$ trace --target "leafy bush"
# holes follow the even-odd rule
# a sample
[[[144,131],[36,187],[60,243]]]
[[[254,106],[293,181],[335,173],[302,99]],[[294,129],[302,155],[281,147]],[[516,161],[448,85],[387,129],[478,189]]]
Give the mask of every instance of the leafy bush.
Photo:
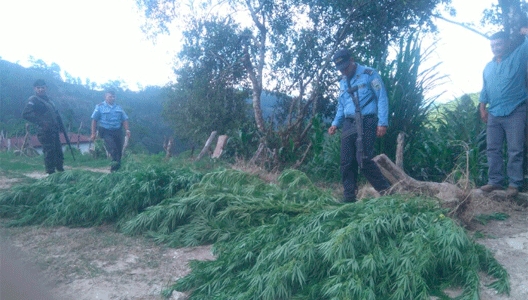
[[[449,179],[453,182],[465,181],[477,186],[487,182],[487,170],[485,149],[486,145],[485,125],[480,121],[475,101],[470,96],[466,95],[459,99],[439,108],[437,113],[430,116],[430,123],[419,132],[421,142],[405,149],[409,154],[410,160],[406,169],[410,175],[420,180],[441,181]]]

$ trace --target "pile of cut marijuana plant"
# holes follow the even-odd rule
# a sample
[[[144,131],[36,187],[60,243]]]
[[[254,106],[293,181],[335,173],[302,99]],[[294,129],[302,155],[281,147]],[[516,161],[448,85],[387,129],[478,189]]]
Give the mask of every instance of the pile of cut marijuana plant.
[[[212,243],[216,261],[193,261],[191,272],[163,293],[169,294],[174,290],[190,292],[190,299],[426,299],[433,295],[450,298],[441,291],[448,287],[460,287],[464,292],[456,299],[479,299],[479,271],[497,279],[490,285],[501,293],[509,293],[508,274],[484,247],[474,242],[455,221],[445,216],[436,201],[417,197],[389,196],[348,204],[337,203],[330,192],[317,188],[304,173],[293,170],[285,170],[275,183],[267,183],[253,175],[230,169],[215,170],[204,175],[186,168],[173,170],[151,167],[141,170],[104,175],[78,171],[66,171],[28,185],[18,186],[0,196],[0,217],[12,218],[12,225],[35,224],[78,226],[91,226],[104,222],[116,222],[126,234],[148,234],[160,242],[173,246],[192,246]]]
[[[215,261],[197,261],[192,263],[192,272],[164,292],[168,295],[174,290],[191,292],[191,299],[429,299],[430,294],[449,298],[441,291],[447,287],[461,287],[463,292],[459,299],[478,299],[480,270],[497,279],[491,286],[501,293],[509,293],[508,274],[484,247],[474,242],[456,222],[445,216],[436,201],[422,198],[386,197],[349,204],[338,204],[330,195],[315,187],[303,172],[287,170],[278,179],[278,184],[266,184],[256,177],[235,170],[224,170],[207,174],[187,192],[151,207],[126,223],[123,229],[130,234],[149,233],[161,242],[176,246],[192,246],[214,242]]]
[[[428,299],[431,295],[445,296],[441,290],[451,286],[462,287],[464,292],[459,299],[478,299],[480,270],[498,279],[491,285],[500,292],[509,292],[508,275],[484,247],[472,241],[461,227],[443,215],[434,202],[417,198],[408,199],[383,197],[354,204],[328,206],[322,209],[307,209],[307,213],[291,214],[276,213],[269,215],[266,222],[232,240],[217,242],[214,248],[218,259],[214,261],[193,262],[192,273],[177,282],[172,288],[182,291],[192,291],[190,299]]]
[[[54,174],[31,184],[15,186],[0,195],[0,217],[13,219],[7,225],[14,226],[40,224],[52,226],[92,226],[104,223],[123,222],[135,216],[149,206],[156,205],[164,199],[190,187],[194,183],[199,181],[202,175],[188,168],[178,169],[171,169],[160,167],[147,167],[130,172],[119,172],[108,174],[104,174],[78,170],[69,170]]]

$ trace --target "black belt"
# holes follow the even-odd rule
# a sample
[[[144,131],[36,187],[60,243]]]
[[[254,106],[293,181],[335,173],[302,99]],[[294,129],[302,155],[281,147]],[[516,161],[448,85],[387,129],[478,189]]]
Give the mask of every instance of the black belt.
[[[105,128],[100,126],[99,129],[99,131],[113,131],[111,132],[117,131],[121,131],[122,129],[121,127],[117,129],[111,129]]]
[[[350,116],[345,116],[345,119],[347,119],[351,121],[352,122],[356,121],[355,120],[355,116],[353,115],[348,115]],[[362,118],[373,118],[377,116],[374,114],[366,114],[368,115],[363,115]]]

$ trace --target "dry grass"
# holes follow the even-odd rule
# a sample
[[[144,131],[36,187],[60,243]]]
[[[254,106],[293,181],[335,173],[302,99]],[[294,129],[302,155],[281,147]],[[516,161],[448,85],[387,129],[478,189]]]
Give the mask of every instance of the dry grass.
[[[270,183],[276,183],[279,176],[281,172],[275,171],[270,172],[266,170],[262,167],[244,160],[240,159],[236,159],[235,163],[231,165],[232,169],[244,172],[253,175],[257,176],[264,181]]]
[[[0,190],[5,189],[7,189],[14,184],[20,181],[20,179],[14,178],[8,178],[1,176],[0,177]]]

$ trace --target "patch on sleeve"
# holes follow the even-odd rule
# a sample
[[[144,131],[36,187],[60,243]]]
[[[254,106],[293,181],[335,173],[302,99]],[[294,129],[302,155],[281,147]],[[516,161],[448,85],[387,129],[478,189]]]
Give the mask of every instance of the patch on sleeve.
[[[371,84],[374,90],[380,90],[382,86],[381,82],[380,80],[376,78],[377,79],[372,80]]]

